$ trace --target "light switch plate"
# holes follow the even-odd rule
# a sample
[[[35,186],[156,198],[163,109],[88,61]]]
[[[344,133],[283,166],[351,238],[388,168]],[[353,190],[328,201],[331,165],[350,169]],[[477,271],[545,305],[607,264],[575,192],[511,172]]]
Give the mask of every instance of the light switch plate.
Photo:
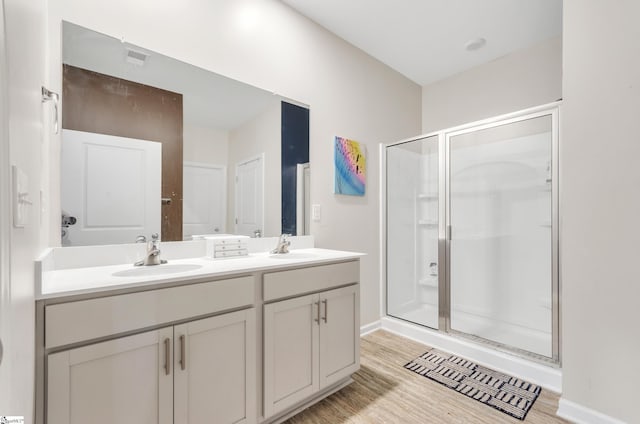
[[[321,205],[317,204],[313,204],[315,205],[312,205],[312,220],[317,222],[321,220]]]
[[[12,168],[12,179],[13,185],[12,189],[13,211],[13,225],[17,228],[24,228],[28,223],[28,207],[32,204],[28,197],[28,176],[21,169],[14,165]]]

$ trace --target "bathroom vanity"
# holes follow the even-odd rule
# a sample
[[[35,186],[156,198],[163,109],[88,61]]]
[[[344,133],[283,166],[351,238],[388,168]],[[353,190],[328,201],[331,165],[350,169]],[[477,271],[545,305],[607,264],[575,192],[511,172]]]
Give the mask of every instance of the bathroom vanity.
[[[205,258],[171,260],[169,264],[135,268],[130,265],[108,265],[50,271],[36,304],[37,324],[37,422],[50,424],[134,422],[139,423],[264,423],[279,422],[350,383],[350,375],[359,369],[359,253],[310,248],[296,250],[282,256],[256,252],[245,258],[217,260]]]

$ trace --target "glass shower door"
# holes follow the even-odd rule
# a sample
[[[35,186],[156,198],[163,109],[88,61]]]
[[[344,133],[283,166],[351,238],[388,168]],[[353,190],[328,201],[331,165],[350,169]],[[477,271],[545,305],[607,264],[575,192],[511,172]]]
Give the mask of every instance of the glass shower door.
[[[438,328],[438,265],[439,181],[438,177],[439,159],[438,136],[432,136],[387,147],[386,151],[387,177],[387,313],[391,316],[434,328]]]
[[[552,328],[553,280],[552,187],[552,115],[547,114],[448,134],[447,140],[449,156],[448,209],[450,242],[448,256],[449,268],[450,330],[475,336],[503,345],[549,357],[553,355]]]

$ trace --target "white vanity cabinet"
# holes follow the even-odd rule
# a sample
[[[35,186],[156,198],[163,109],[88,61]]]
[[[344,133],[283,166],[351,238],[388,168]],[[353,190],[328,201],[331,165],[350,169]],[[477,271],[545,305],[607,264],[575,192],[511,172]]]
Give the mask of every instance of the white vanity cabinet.
[[[359,262],[344,263],[268,274],[264,275],[264,286],[265,300],[273,296],[295,296],[264,305],[264,415],[267,419],[344,380],[359,369],[359,287],[358,280]],[[296,296],[300,291],[336,285],[345,285],[347,286],[304,295]]]
[[[255,308],[235,312],[69,350],[49,355],[48,362],[48,424],[101,423],[204,423],[213,420],[217,423],[255,423]]]
[[[36,382],[36,424],[105,424],[109,423],[162,424],[238,423],[243,424],[270,424],[279,422],[347,385],[359,367],[359,253],[320,262],[297,264],[295,257],[265,257],[265,268],[213,274],[106,291],[74,293],[38,300],[36,306]],[[212,264],[220,268],[233,265],[225,262]]]
[[[256,423],[256,322],[255,307],[245,307],[254,302],[254,277],[238,278],[52,305],[47,307],[49,343],[54,344],[62,340],[81,343],[85,327],[89,327],[99,335],[111,333],[110,327],[122,330],[121,325],[132,326],[177,321],[182,323],[47,354],[47,424],[156,423]],[[183,323],[183,318],[195,313],[215,314],[219,309],[246,308]],[[140,302],[134,311],[126,311],[131,302]],[[125,325],[120,322],[120,314],[129,317]],[[226,300],[217,299],[212,295],[225,296]],[[63,337],[63,327],[68,330]],[[205,296],[196,299],[193,295]]]
[[[174,327],[174,368],[174,423],[192,424],[213,422],[247,424],[256,422],[255,382],[256,378],[256,356],[255,309],[253,308],[191,322]]]
[[[173,332],[171,328],[157,330],[52,354],[48,356],[48,371],[47,424],[68,424],[83,423],[104,424],[122,422],[146,424],[167,424],[173,422],[173,375],[164,373],[165,349],[165,340],[172,344]]]
[[[320,389],[327,387],[351,375],[359,369],[359,340],[360,336],[359,315],[359,284],[320,293],[319,297],[321,312],[319,343],[320,352],[319,377]]]
[[[269,417],[301,401],[317,392],[319,388],[319,326],[316,321],[317,313],[318,295],[314,294],[281,301],[264,306],[264,408],[265,417]]]

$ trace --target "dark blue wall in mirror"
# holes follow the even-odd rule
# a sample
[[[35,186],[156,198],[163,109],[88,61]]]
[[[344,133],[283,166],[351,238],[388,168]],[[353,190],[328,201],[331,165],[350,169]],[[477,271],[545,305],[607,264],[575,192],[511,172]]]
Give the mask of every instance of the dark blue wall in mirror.
[[[296,235],[296,172],[297,164],[309,163],[309,109],[288,103],[282,101],[281,118],[281,138],[282,208],[282,232]]]

